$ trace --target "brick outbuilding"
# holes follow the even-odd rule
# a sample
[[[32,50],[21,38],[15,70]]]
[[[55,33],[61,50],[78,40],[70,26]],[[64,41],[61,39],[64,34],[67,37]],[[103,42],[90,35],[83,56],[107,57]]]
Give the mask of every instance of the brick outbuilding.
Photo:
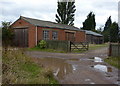
[[[100,44],[104,43],[104,42],[103,38],[104,39],[103,37],[104,36],[100,34],[89,30],[85,30],[86,32],[86,41],[91,44]]]
[[[15,34],[15,39],[14,41],[16,46],[21,47],[27,47],[31,48],[36,46],[40,40],[68,40],[74,42],[85,42],[85,31],[79,29],[79,28],[72,26],[63,24],[59,24],[54,22],[46,21],[30,18],[25,17],[21,16],[20,17],[20,18],[14,22],[11,26],[12,29],[13,27]]]

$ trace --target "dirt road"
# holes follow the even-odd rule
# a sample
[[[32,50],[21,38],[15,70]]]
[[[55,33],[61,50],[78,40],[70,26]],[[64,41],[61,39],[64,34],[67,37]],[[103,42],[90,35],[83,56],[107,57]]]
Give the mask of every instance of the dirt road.
[[[84,53],[53,53],[45,52],[33,51],[29,51],[26,53],[32,57],[36,57],[40,59],[39,60],[38,62],[46,67],[51,68],[53,71],[56,78],[62,84],[117,84],[119,83],[118,78],[118,69],[115,68],[111,66],[104,62],[104,59],[107,58],[107,49],[106,47],[95,50],[89,51],[88,51]]]

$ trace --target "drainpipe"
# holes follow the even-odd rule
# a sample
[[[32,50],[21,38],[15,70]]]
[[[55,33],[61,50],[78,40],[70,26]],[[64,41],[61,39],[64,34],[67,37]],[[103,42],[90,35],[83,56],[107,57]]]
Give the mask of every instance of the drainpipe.
[[[37,45],[37,33],[38,35],[37,30],[37,25],[36,28],[36,47]]]

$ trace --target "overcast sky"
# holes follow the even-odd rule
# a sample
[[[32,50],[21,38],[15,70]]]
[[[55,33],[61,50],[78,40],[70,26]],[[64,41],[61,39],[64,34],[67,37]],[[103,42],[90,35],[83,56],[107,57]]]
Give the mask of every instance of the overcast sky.
[[[20,15],[23,16],[27,17],[36,18],[42,20],[52,21],[55,22],[55,16],[57,8],[57,0],[0,0],[0,21],[9,21],[13,22],[17,19],[18,19]],[[75,0],[75,4],[76,8],[75,17],[74,26],[81,27],[82,27],[82,23],[86,18],[86,17],[90,11],[92,11],[96,14],[95,15],[97,26],[97,28],[105,24],[106,21],[109,16],[113,17],[112,18],[112,21],[114,21],[118,22],[118,1],[120,0]]]

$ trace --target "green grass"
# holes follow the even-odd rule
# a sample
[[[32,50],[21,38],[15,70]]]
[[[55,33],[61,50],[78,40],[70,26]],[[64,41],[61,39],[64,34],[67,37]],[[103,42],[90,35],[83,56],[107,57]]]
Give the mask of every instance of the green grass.
[[[33,51],[38,51],[47,52],[60,53],[67,53],[65,51],[61,51],[53,49],[40,49],[39,47],[35,47],[33,48],[29,48],[26,50]],[[106,47],[109,45],[107,44],[90,44],[89,46],[89,50],[94,50],[99,48]],[[76,49],[71,52],[73,53],[82,53],[86,52],[86,50],[82,50],[80,51]]]
[[[38,51],[47,52],[60,53],[65,53],[65,51],[61,51],[52,49],[41,49],[37,47],[33,47],[35,48],[29,48],[26,50],[33,51]]]
[[[2,82],[4,84],[58,84],[58,81],[54,79],[52,71],[46,71],[45,68],[41,67],[41,65],[36,63],[34,59],[35,58],[31,58],[27,56],[22,52],[24,51],[19,50],[15,50],[17,51],[11,51],[3,52],[2,63],[3,61],[3,67]]]
[[[89,44],[89,50],[95,50],[99,48],[106,47],[108,47],[108,44]],[[88,50],[82,50],[80,51],[76,49],[76,50],[71,51],[74,53],[83,53],[87,51]]]
[[[105,58],[105,62],[106,62],[111,65],[119,69],[120,69],[120,57],[110,57],[106,59]]]
[[[89,50],[93,50],[104,47],[108,47],[108,44],[90,44],[89,46]]]

